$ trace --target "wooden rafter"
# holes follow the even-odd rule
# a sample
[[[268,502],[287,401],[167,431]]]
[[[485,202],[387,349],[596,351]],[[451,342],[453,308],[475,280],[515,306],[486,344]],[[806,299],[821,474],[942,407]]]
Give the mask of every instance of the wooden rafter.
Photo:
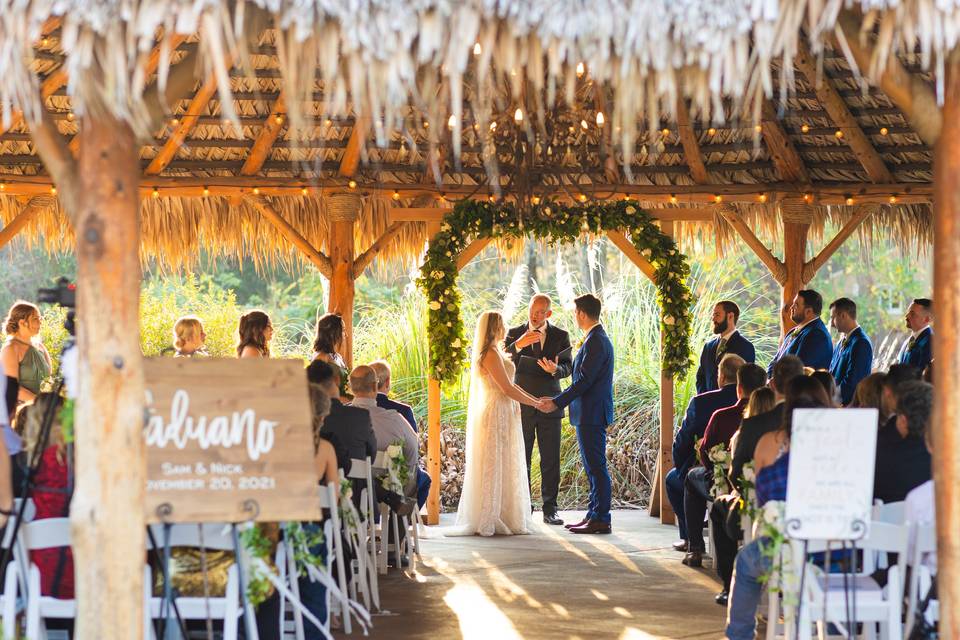
[[[355,258],[352,272],[354,280],[359,278],[376,257],[396,238],[405,227],[407,223],[403,222],[393,222],[375,242],[365,251]]]
[[[47,75],[41,84],[41,108],[45,108],[45,104],[46,100],[61,88],[66,85],[68,77],[62,66],[55,69]],[[5,127],[0,123],[0,135],[20,124],[23,120],[23,115],[22,111],[17,110],[12,113],[9,127]],[[44,24],[42,31],[42,35],[48,35],[60,27],[61,21],[59,18],[52,18]]]
[[[392,222],[414,222],[439,223],[452,210],[448,208],[426,207],[395,207],[388,210],[388,219]],[[665,220],[689,222],[712,222],[714,218],[714,211],[712,207],[701,207],[699,208],[677,208],[647,209],[647,213],[656,220]]]
[[[253,206],[292,244],[298,249],[316,266],[320,273],[329,279],[332,275],[332,266],[330,258],[312,246],[310,242],[305,238],[287,221],[262,197],[249,195],[244,198]]]
[[[256,139],[240,171],[241,175],[247,176],[256,175],[268,157],[271,150],[283,127],[286,112],[285,97],[282,92],[280,97],[275,101],[269,115],[264,122]]]
[[[491,241],[491,238],[479,238],[474,240],[462,250],[457,259],[457,267],[458,271],[463,269],[467,265],[478,255],[483,251]]]
[[[727,206],[722,206],[719,210],[722,217],[730,224],[768,269],[778,283],[783,284],[786,274],[786,268],[784,262],[775,257],[772,253],[753,232],[734,208]]]
[[[802,159],[777,118],[775,111],[769,100],[764,100],[762,111],[761,133],[769,153],[782,181],[803,184],[810,184],[810,178]]]
[[[217,78],[211,74],[202,84],[191,100],[186,112],[180,118],[163,147],[161,147],[144,172],[147,175],[159,175],[171,161],[197,123],[197,118],[201,113],[218,90]]]
[[[346,148],[343,153],[339,169],[339,175],[346,177],[350,177],[354,176],[359,166],[360,159],[367,136],[371,122],[369,118],[361,116],[356,119]]]
[[[844,100],[826,78],[819,78],[816,64],[810,52],[804,44],[800,41],[794,61],[797,67],[813,87],[819,101],[833,122],[843,134],[843,138],[865,170],[869,179],[875,183],[887,183],[895,181],[892,174],[869,139],[863,131]]]
[[[818,271],[833,255],[839,248],[857,229],[867,219],[878,209],[875,205],[866,205],[858,208],[855,214],[846,223],[829,243],[813,258],[804,264],[803,271],[803,282],[810,282]]]
[[[52,198],[41,196],[35,196],[28,201],[11,221],[0,229],[0,249],[11,241],[22,229],[37,217],[42,210],[52,204]]]
[[[624,255],[634,263],[648,279],[655,282],[655,275],[656,271],[652,265],[643,257],[630,240],[621,231],[607,231],[606,234],[613,244],[619,248]]]
[[[684,156],[694,182],[698,184],[709,184],[710,181],[696,134],[691,124],[688,108],[684,99],[680,98],[677,102],[677,121],[680,140],[684,151]]]
[[[907,118],[912,127],[924,142],[931,146],[936,143],[943,125],[941,110],[933,89],[920,77],[907,71],[895,56],[891,54],[884,62],[878,83],[881,90],[899,109]],[[837,19],[846,43],[862,73],[869,73],[874,63],[875,50],[863,40],[860,30],[863,18],[844,11]]]

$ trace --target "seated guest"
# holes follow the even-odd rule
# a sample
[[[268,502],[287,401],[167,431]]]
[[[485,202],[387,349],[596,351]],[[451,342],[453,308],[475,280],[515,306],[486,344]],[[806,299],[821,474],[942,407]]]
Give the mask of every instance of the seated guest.
[[[933,320],[933,309],[931,299],[919,298],[913,300],[905,317],[905,325],[913,333],[901,350],[899,358],[899,363],[913,366],[922,373],[925,368],[929,365],[933,358],[932,349],[933,330],[931,324]]]
[[[770,500],[785,501],[789,466],[789,449],[793,410],[803,408],[821,408],[830,406],[830,400],[821,384],[809,377],[797,376],[787,384],[786,401],[783,406],[783,422],[780,428],[764,435],[757,444],[754,460],[756,470],[755,489],[758,506],[762,508]],[[771,570],[772,560],[764,551],[764,547],[770,545],[766,538],[759,538],[743,547],[737,555],[731,586],[727,618],[726,637],[730,640],[754,640],[757,609],[766,585],[763,578]]]
[[[347,457],[347,463],[352,459],[362,460],[368,457],[375,459],[377,448],[377,440],[374,433],[369,413],[366,409],[344,405],[340,400],[340,381],[339,370],[322,360],[315,360],[306,368],[309,383],[318,385],[330,398],[330,413],[325,419],[320,430],[320,435],[330,435],[334,437],[337,448],[343,450]],[[347,464],[341,463],[345,473],[350,472]]]
[[[831,373],[825,370],[818,370],[811,373],[809,377],[820,383],[831,400],[831,406],[836,407],[841,406],[839,393],[839,389]]]
[[[904,521],[915,525],[935,528],[936,523],[935,494],[934,480],[930,479],[909,491],[905,499],[904,509],[905,507]],[[937,571],[937,559],[935,553],[924,554],[920,562],[930,568],[934,575]],[[932,431],[928,422],[925,429],[925,441],[928,451],[932,452]],[[912,538],[910,543],[912,556],[912,549],[915,544],[915,538]],[[924,392],[932,394],[932,387]],[[911,536],[915,536],[915,530]]]
[[[23,432],[25,449],[29,457],[33,457],[35,451],[44,444],[40,442],[43,420],[49,405],[58,407],[53,412],[53,420],[46,445],[41,454],[39,467],[35,476],[32,495],[36,508],[35,520],[67,517],[69,513],[69,501],[67,449],[60,419],[60,398],[52,393],[40,393],[32,405],[24,409],[18,416],[18,428]],[[65,599],[74,598],[74,574],[72,554],[70,548],[50,548],[30,552],[31,559],[40,570],[42,594]]]
[[[696,462],[696,453],[695,446],[697,439],[703,436],[709,421],[715,411],[736,404],[737,400],[736,378],[737,372],[744,363],[742,358],[734,354],[728,354],[721,359],[719,375],[719,389],[694,396],[689,403],[685,417],[673,443],[673,456],[674,468],[669,471],[665,480],[669,500],[675,513],[679,516],[678,523],[681,541],[674,543],[674,548],[680,551],[687,551],[687,533],[683,507],[684,482],[688,471]]]
[[[185,316],[180,318],[175,322],[173,334],[175,357],[185,357],[208,356],[205,347],[206,336],[200,319],[195,316]]]
[[[345,324],[341,315],[337,313],[326,313],[317,319],[313,349],[312,360],[318,360],[323,361],[335,367],[339,376],[339,386],[342,398],[347,398],[348,369],[340,352],[344,348],[345,340]]]
[[[898,398],[898,390],[901,384],[910,381],[918,381],[921,373],[911,365],[895,364],[890,367],[882,382],[881,391],[881,402],[883,410],[887,417],[884,425],[894,426],[895,417]]]
[[[772,377],[774,364],[787,355],[798,356],[804,365],[815,369],[829,369],[833,353],[832,339],[828,330],[820,318],[823,302],[820,294],[812,290],[801,290],[796,295],[790,307],[790,316],[796,326],[786,333],[776,355],[767,368],[768,376]]]
[[[757,443],[764,434],[777,429],[782,425],[784,392],[792,379],[802,375],[803,369],[802,362],[795,356],[784,356],[775,364],[772,377],[769,384],[776,396],[776,403],[773,409],[765,413],[745,418],[741,425],[734,450],[730,476],[730,486],[739,487],[744,464],[751,460]]]
[[[931,456],[925,442],[925,431],[930,420],[933,398],[932,386],[921,381],[906,381],[897,386],[896,417],[881,428],[878,434],[875,466],[874,497],[886,503],[898,502],[904,500],[909,491],[931,479]]]
[[[253,310],[241,315],[238,327],[238,343],[236,349],[238,358],[270,358],[269,344],[274,334],[272,323],[268,315],[260,310]]]
[[[686,520],[686,527],[688,544],[686,554],[682,562],[687,566],[698,567],[702,566],[702,556],[705,549],[702,527],[711,488],[713,484],[713,465],[709,458],[709,450],[718,445],[727,446],[731,437],[739,428],[743,413],[751,393],[765,384],[766,374],[762,367],[754,364],[744,364],[737,372],[737,401],[734,405],[715,411],[708,423],[698,451],[702,465],[691,468],[686,475],[684,489],[684,511],[682,515]]]
[[[841,404],[846,407],[852,402],[857,385],[871,373],[873,358],[873,344],[857,322],[857,306],[850,298],[839,298],[830,304],[830,323],[842,336],[834,349],[829,370],[839,387]]]
[[[738,355],[748,363],[755,363],[755,349],[751,342],[741,335],[736,328],[740,313],[739,307],[732,301],[722,300],[715,305],[712,316],[713,332],[717,337],[707,342],[703,347],[696,376],[696,390],[698,394],[718,389],[718,373],[719,363],[723,356],[729,353]]]
[[[885,423],[888,417],[883,406],[882,397],[883,384],[886,374],[882,372],[875,372],[863,379],[858,385],[853,399],[849,406],[852,408],[876,408],[879,412],[879,424],[881,425]]]
[[[408,496],[416,495],[416,471],[419,453],[417,435],[407,422],[398,412],[378,407],[376,402],[377,388],[377,375],[371,366],[361,365],[353,369],[350,375],[350,389],[354,396],[350,406],[364,409],[369,413],[376,439],[378,451],[386,451],[389,445],[401,443],[408,474],[403,493]]]
[[[389,398],[389,394],[391,386],[391,370],[388,363],[382,359],[369,364],[377,374],[378,384],[377,405],[382,408],[395,410],[406,419],[414,431],[418,431],[417,423],[411,406]],[[426,502],[432,481],[424,469],[421,461],[416,470],[417,492],[417,499],[418,507],[422,508]]]

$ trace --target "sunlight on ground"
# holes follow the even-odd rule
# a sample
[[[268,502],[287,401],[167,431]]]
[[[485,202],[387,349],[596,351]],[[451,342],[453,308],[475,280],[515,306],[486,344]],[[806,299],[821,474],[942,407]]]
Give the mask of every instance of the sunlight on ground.
[[[617,546],[611,543],[593,536],[583,536],[585,542],[591,545],[599,551],[607,555],[629,571],[643,576],[644,574],[632,559],[621,549]]]
[[[575,546],[568,540],[563,537],[552,528],[544,526],[541,530],[547,537],[556,542],[566,551],[589,563],[593,566],[597,566],[596,562],[589,557],[585,552]]]
[[[463,640],[487,640],[494,638],[501,640],[522,640],[522,636],[507,617],[485,593],[482,589],[470,580],[461,582],[449,590],[444,597],[444,602],[457,616]]]
[[[624,630],[622,634],[620,635],[619,640],[658,640],[662,637],[660,636],[653,635],[632,627]]]

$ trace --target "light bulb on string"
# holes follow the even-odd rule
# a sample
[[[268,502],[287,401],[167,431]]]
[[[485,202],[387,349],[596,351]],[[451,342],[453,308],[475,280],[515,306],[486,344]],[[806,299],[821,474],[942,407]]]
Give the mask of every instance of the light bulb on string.
[[[605,121],[604,115],[602,111],[598,111],[596,115],[596,123],[598,127],[602,127],[604,125]]]
[[[586,70],[584,62],[581,61],[577,64],[576,69],[576,74],[578,78],[582,78],[585,74]]]
[[[473,53],[476,57],[477,56],[481,55],[482,51],[481,43],[477,42],[476,42],[473,47]]]
[[[514,117],[515,122],[519,124],[523,121],[523,116],[524,118],[523,112],[521,108],[517,108],[515,112]]]

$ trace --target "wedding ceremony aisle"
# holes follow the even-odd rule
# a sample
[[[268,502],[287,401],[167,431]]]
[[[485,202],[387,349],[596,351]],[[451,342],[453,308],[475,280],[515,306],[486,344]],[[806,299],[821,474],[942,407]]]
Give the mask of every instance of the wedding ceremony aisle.
[[[390,572],[380,583],[382,603],[389,614],[375,616],[370,640],[442,639],[590,639],[715,638],[723,636],[725,609],[711,602],[720,585],[711,568],[691,569],[680,564],[682,556],[669,547],[676,538],[676,527],[662,525],[643,510],[613,512],[614,534],[606,536],[580,536],[541,523],[537,512],[535,534],[527,536],[482,538],[441,538],[436,527],[429,528],[429,538],[421,540],[423,561],[417,563],[416,573]],[[565,521],[577,521],[581,512],[561,512]],[[441,525],[453,524],[454,514],[443,514]]]

